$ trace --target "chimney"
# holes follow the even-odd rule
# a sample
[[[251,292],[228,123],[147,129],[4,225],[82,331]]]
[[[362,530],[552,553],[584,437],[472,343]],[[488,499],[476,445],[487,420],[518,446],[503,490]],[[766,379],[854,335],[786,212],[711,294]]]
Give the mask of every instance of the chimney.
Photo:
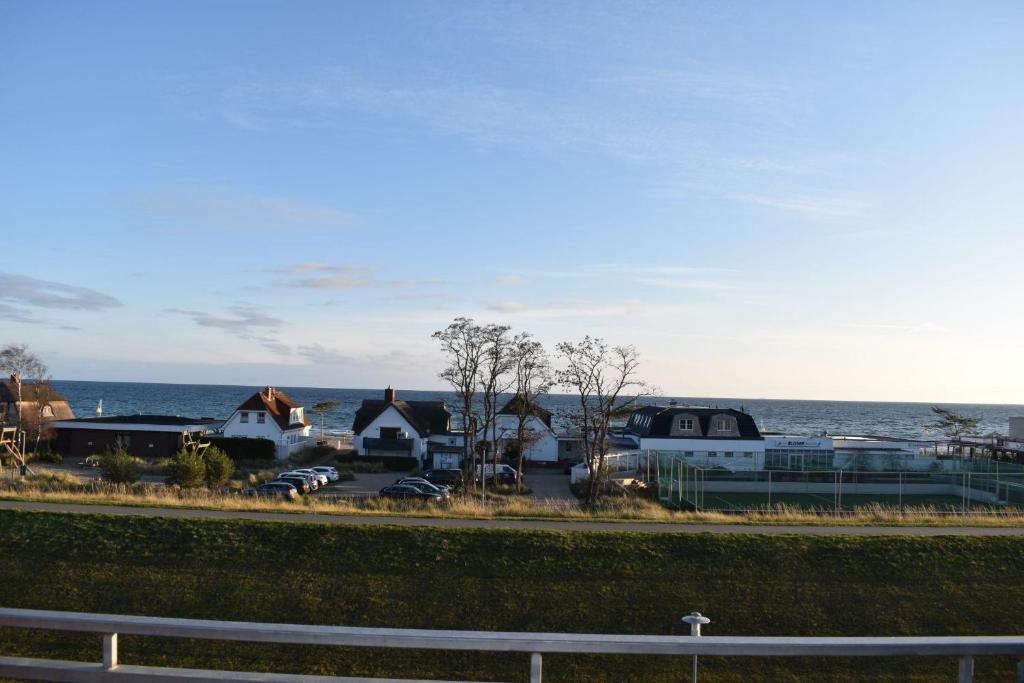
[[[21,383],[20,379],[20,375],[17,373],[12,373],[10,376],[10,381],[11,385],[15,386],[15,387]]]
[[[395,390],[389,385],[385,390],[384,395],[386,403],[393,403],[395,400]]]
[[[274,388],[268,385],[265,389],[265,393],[268,402],[274,402]]]

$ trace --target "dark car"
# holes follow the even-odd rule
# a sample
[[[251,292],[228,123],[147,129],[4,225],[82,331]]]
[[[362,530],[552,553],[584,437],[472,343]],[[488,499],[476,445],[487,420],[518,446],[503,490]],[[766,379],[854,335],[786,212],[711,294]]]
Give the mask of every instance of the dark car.
[[[294,486],[300,495],[304,495],[309,493],[311,489],[310,485],[307,479],[298,475],[280,475],[275,481],[288,483]]]
[[[427,471],[423,474],[423,478],[433,484],[440,486],[447,486],[453,490],[458,490],[462,488],[464,484],[464,476],[462,471],[457,469],[439,469]]]
[[[268,483],[252,488],[246,489],[244,494],[260,497],[280,497],[289,500],[293,500],[298,496],[296,487],[287,482],[276,481]]]
[[[438,493],[422,490],[412,485],[400,484],[396,484],[382,488],[379,492],[380,497],[389,499],[402,500],[439,501],[443,500],[443,496]]]
[[[451,496],[451,490],[446,486],[442,486],[436,485],[420,477],[405,477],[396,481],[394,485],[407,485],[412,486],[426,493],[435,493],[447,498]]]

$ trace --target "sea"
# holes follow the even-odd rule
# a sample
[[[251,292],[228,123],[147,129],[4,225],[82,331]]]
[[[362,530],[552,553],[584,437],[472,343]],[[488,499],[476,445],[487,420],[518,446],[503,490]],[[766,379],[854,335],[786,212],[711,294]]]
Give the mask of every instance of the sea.
[[[930,425],[934,420],[931,407],[940,406],[981,419],[979,434],[1007,434],[1009,416],[1024,416],[1024,405],[873,402],[816,400],[791,400],[709,397],[660,397],[647,399],[645,403],[666,404],[673,399],[680,404],[742,409],[752,415],[762,431],[795,435],[874,435],[913,439],[935,439],[941,436]],[[226,419],[238,405],[262,387],[254,386],[83,381],[54,380],[53,387],[66,397],[76,417],[93,417],[101,400],[104,415],[156,414],[198,418],[205,417]],[[299,387],[278,387],[309,410],[314,403],[329,400],[338,401],[339,407],[324,416],[325,433],[335,435],[350,434],[355,412],[365,398],[383,398],[383,390]],[[553,414],[557,426],[565,426],[565,417],[579,399],[563,394],[551,394],[541,401]],[[458,403],[453,392],[398,390],[398,398],[410,400],[443,400],[453,407]],[[309,413],[315,429],[319,429],[319,416]]]

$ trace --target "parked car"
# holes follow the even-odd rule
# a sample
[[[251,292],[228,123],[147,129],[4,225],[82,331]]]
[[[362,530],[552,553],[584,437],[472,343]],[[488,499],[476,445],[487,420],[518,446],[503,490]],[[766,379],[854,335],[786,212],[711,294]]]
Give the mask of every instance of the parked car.
[[[413,486],[422,491],[427,492],[436,493],[446,498],[451,497],[451,491],[445,486],[438,486],[420,477],[404,477],[396,481],[395,484],[400,485],[406,485]]]
[[[464,476],[462,471],[457,469],[441,469],[439,470],[431,470],[424,473],[423,478],[433,484],[440,486],[447,486],[453,491],[461,489],[464,484]]]
[[[517,483],[518,479],[518,474],[515,468],[506,464],[499,464],[497,467],[497,477],[500,484],[513,485]],[[487,464],[482,467],[477,465],[477,477],[481,476],[485,477],[488,483],[493,481],[494,469],[494,464]]]
[[[280,472],[278,476],[299,476],[306,480],[313,492],[318,489],[320,485],[320,481],[319,477],[313,474],[299,471]]]
[[[297,498],[298,494],[296,488],[290,483],[277,481],[263,484],[253,488],[245,489],[243,493],[254,496],[261,497],[280,497],[289,500],[293,500]]]
[[[279,475],[276,480],[277,481],[289,483],[295,487],[299,494],[304,495],[309,493],[312,489],[307,479],[304,478],[298,475]]]
[[[330,482],[335,482],[339,480],[340,476],[336,468],[329,466],[317,466],[310,468],[313,471],[325,475]]]
[[[81,460],[78,464],[79,467],[88,468],[97,468],[100,466],[99,457],[98,455],[92,455],[87,457],[82,461]]]
[[[379,492],[380,497],[399,500],[417,500],[431,502],[439,502],[445,498],[441,494],[422,490],[414,486],[405,484],[395,484],[382,488]]]
[[[294,472],[302,474],[307,474],[316,478],[319,486],[325,486],[329,483],[329,479],[326,474],[307,468],[294,470]]]

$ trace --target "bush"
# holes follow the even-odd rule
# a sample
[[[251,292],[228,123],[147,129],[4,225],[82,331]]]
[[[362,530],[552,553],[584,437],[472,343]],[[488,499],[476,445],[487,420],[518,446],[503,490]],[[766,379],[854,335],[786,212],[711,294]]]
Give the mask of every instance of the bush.
[[[142,469],[142,462],[137,458],[133,456],[121,445],[117,445],[99,457],[100,468],[104,479],[113,483],[133,483],[139,480]]]
[[[258,438],[254,439],[235,437],[209,437],[205,439],[211,443],[211,448],[216,447],[234,461],[269,460],[276,460],[276,447],[274,442],[268,439]]]
[[[373,471],[390,471],[405,472],[419,466],[420,462],[418,458],[406,456],[359,456],[352,453],[337,455],[337,461],[352,471],[361,471],[358,469],[349,467],[350,464],[363,463],[379,463],[382,469]]]
[[[205,479],[208,485],[212,487],[217,487],[226,484],[230,479],[234,471],[234,462],[220,449],[215,446],[211,446],[204,451],[202,458],[205,464]]]
[[[316,445],[304,448],[293,454],[290,458],[293,462],[299,465],[305,465],[316,462],[328,455],[337,454],[337,449],[329,445]]]
[[[30,454],[26,457],[26,461],[31,462],[36,461],[53,463],[54,464],[63,464],[63,456],[59,453],[47,449]]]
[[[206,466],[202,456],[183,450],[177,453],[171,464],[167,466],[167,483],[171,485],[177,485],[183,488],[193,488],[202,485],[206,477]]]

